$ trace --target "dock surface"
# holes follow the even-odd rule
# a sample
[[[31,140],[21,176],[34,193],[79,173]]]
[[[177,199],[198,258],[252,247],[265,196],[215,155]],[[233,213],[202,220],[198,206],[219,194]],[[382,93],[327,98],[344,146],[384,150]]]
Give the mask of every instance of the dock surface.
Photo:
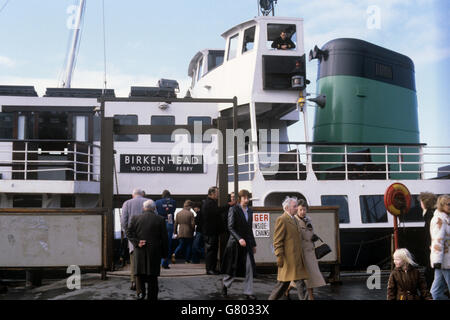
[[[121,270],[108,273],[106,280],[101,280],[100,274],[94,273],[81,274],[81,288],[73,290],[67,288],[67,279],[44,279],[40,287],[29,289],[25,287],[25,282],[5,282],[8,287],[8,292],[0,295],[0,300],[134,300],[136,296],[134,291],[130,290],[129,266]],[[223,275],[206,275],[204,264],[190,264],[179,263],[170,265],[171,269],[161,269],[161,275],[159,279],[159,300],[238,300],[243,299],[242,293],[243,289],[243,278],[237,278],[228,292],[228,298],[224,298],[220,293]],[[328,285],[314,290],[316,300],[386,300],[388,274],[382,272],[380,289],[369,290],[367,284],[368,274],[360,273],[341,273],[342,285]],[[266,300],[276,283],[276,274],[257,274],[254,280],[254,292],[259,300]],[[290,293],[290,300],[298,300],[295,288]]]

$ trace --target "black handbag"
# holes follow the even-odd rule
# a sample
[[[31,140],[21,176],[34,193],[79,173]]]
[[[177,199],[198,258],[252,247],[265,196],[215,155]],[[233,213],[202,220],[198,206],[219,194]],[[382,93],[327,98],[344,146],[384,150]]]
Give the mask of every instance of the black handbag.
[[[325,243],[323,241],[319,236],[318,238],[322,243],[321,245],[315,248],[315,253],[316,257],[318,260],[320,259],[331,252],[332,251],[330,247]]]

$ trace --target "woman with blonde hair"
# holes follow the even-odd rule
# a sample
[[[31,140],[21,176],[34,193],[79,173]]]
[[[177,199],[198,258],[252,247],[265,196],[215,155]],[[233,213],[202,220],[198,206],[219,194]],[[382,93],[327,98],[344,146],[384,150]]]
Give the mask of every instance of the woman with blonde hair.
[[[425,281],[417,268],[418,265],[415,263],[409,251],[406,248],[396,249],[393,256],[395,267],[391,273],[389,278],[387,292],[387,300],[418,300],[423,299],[428,300],[432,300],[432,297],[428,289]]]
[[[441,195],[437,201],[437,208],[432,219],[430,224],[431,244],[431,248],[430,261],[435,270],[434,280],[430,291],[434,300],[448,299],[444,292],[450,290],[450,255],[449,251],[450,241],[450,195]]]

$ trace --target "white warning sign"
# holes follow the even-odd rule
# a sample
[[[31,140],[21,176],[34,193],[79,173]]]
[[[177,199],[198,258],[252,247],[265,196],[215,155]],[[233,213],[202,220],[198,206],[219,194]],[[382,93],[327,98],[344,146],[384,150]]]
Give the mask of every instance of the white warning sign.
[[[253,233],[255,238],[260,237],[258,238],[265,237],[270,237],[270,214],[268,213],[254,213],[253,216]]]

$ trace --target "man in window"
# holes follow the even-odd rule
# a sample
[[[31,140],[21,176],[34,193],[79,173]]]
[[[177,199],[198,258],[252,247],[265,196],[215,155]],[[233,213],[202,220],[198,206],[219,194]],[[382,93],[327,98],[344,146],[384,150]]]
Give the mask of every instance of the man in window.
[[[293,49],[296,47],[295,45],[290,38],[289,39],[285,31],[282,31],[279,37],[273,41],[272,45],[271,46],[272,48],[284,50]]]

